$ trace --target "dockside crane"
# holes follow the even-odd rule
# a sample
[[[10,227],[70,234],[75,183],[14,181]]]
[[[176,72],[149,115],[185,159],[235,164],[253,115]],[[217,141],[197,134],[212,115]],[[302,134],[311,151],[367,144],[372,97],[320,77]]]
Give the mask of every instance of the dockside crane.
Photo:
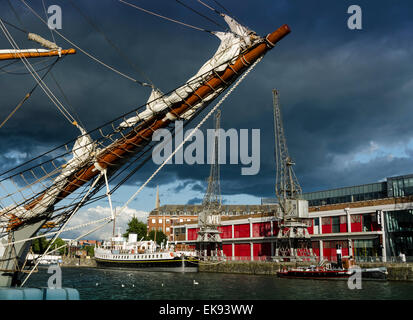
[[[282,120],[281,111],[279,103],[279,95],[277,90],[273,89],[274,122],[275,136],[276,179],[275,192],[279,206],[278,215],[280,219],[279,224],[279,231],[277,235],[275,255],[283,260],[296,261],[305,258],[309,259],[313,256],[310,237],[307,228],[308,226],[307,221],[309,217],[308,210],[308,201],[301,198],[302,190],[293,169],[294,163],[292,159],[289,155]]]
[[[219,155],[219,137],[221,112],[219,109],[215,115],[215,132],[214,143],[213,160],[211,163],[210,174],[208,180],[208,186],[202,204],[202,210],[199,214],[198,219],[199,228],[196,246],[197,255],[202,260],[216,260],[223,257],[222,242],[218,228],[221,223],[221,208],[222,202],[220,184]]]

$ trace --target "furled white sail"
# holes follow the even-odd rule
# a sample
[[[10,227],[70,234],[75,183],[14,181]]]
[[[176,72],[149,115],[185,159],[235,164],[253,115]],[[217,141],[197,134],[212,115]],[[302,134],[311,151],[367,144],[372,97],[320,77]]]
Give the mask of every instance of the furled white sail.
[[[185,85],[178,88],[169,95],[162,98],[162,94],[158,89],[153,89],[148,101],[146,110],[140,113],[136,116],[130,118],[121,123],[119,127],[130,127],[135,125],[139,122],[148,119],[158,112],[163,111],[173,104],[181,101],[187,97],[202,85],[202,83],[212,75],[214,71],[219,72],[225,70],[229,63],[240,54],[241,51],[260,38],[254,36],[255,33],[237,22],[231,17],[224,15],[224,19],[232,32],[213,32],[221,41],[220,45],[213,57],[206,62],[204,64],[195,75],[188,80]],[[203,102],[199,103],[180,116],[188,120],[195,113],[197,109],[201,107],[207,102],[215,98],[224,89],[220,89],[215,92],[211,93],[208,97],[204,98]],[[175,115],[167,114],[172,119]]]
[[[11,217],[13,217],[29,219],[44,213],[52,206],[59,194],[67,183],[67,178],[82,166],[85,162],[90,160],[94,149],[94,145],[91,138],[81,126],[78,126],[81,134],[76,141],[72,149],[72,158],[64,165],[60,174],[54,179],[52,184],[46,191],[39,201],[35,205],[34,207],[28,210],[22,206],[18,206],[12,205],[5,208],[0,212],[0,227],[4,227],[8,225]]]

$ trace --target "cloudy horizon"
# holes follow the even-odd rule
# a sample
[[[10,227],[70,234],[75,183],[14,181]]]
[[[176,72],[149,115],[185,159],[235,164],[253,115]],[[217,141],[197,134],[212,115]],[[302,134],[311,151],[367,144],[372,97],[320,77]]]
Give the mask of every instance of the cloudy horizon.
[[[413,8],[413,3],[404,0],[394,4],[387,1],[299,1],[280,0],[271,2],[220,0],[222,4],[240,21],[263,36],[286,23],[293,31],[277,45],[223,104],[221,128],[227,129],[261,129],[260,171],[257,175],[245,176],[240,175],[242,165],[221,165],[221,190],[226,203],[250,204],[259,202],[262,197],[274,197],[275,170],[272,96],[271,89],[276,88],[280,93],[280,102],[289,152],[296,164],[295,171],[304,192],[314,191],[377,182],[389,177],[413,173],[413,113],[411,109],[413,98],[413,43],[411,39],[413,21],[409,15]],[[57,0],[52,3],[61,5],[63,14],[63,34],[110,65],[143,81],[142,71],[163,91],[167,92],[190,78],[215,51],[219,43],[215,37],[143,13],[113,0],[75,2],[128,57],[136,65],[139,72],[130,66],[87,22],[67,1]],[[79,52],[73,56],[66,57],[54,67],[53,74],[65,92],[73,112],[77,114],[88,131],[145,103],[150,93],[149,88],[143,88],[109,71]],[[39,88],[0,131],[0,167],[2,172],[19,162],[25,161],[76,137],[78,131],[66,122]],[[172,165],[165,167],[130,206],[130,210],[147,213],[154,208],[156,184],[160,189],[162,204],[193,204],[202,202],[210,165]],[[33,86],[35,81],[29,76],[2,73],[4,62],[0,66],[0,86],[7,89],[0,90],[0,122],[4,119]],[[145,0],[138,3],[143,7],[187,23],[213,30],[215,26],[173,1],[152,2]],[[157,167],[150,161],[122,188],[113,195],[121,206]],[[50,32],[18,1],[13,1],[25,29],[50,39]],[[354,3],[360,5],[363,13],[363,30],[347,29],[347,8]],[[0,17],[19,26],[19,21],[4,1],[0,6]],[[222,24],[223,20],[194,1],[187,3]],[[21,47],[32,46],[19,31],[9,28]],[[97,211],[88,211],[91,207],[77,214],[73,219],[79,224]],[[106,213],[107,202],[101,201],[93,207]],[[10,48],[4,36],[0,33],[0,48]],[[25,71],[19,63],[3,70]],[[54,93],[60,94],[51,78],[47,82]],[[32,3],[36,11],[42,13],[41,3]],[[202,131],[213,126],[212,119],[203,126]],[[70,46],[57,37],[58,45]]]

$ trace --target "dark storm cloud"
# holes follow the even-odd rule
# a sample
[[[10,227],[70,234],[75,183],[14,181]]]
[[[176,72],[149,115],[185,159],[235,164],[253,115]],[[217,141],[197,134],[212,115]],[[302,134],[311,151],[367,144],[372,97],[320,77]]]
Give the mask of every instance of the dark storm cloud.
[[[382,147],[403,146],[413,137],[411,103],[413,96],[412,32],[413,22],[409,14],[413,8],[411,1],[400,1],[395,4],[385,1],[357,1],[363,10],[363,31],[350,31],[347,27],[347,7],[353,3],[349,1],[283,1],[263,2],[222,0],[223,4],[246,25],[264,35],[286,22],[293,30],[256,68],[227,100],[223,106],[221,127],[226,128],[261,128],[261,167],[257,176],[241,176],[241,166],[221,165],[221,188],[223,194],[247,194],[266,197],[274,194],[275,171],[271,89],[278,88],[289,152],[296,162],[297,175],[305,191],[372,182],[388,176],[412,172],[411,154],[407,151],[409,157],[378,157],[363,163],[351,159],[353,155],[366,152],[372,141]],[[99,1],[99,10],[93,1],[78,4],[127,55],[143,71],[164,91],[169,91],[193,75],[206,59],[214,53],[218,44],[214,37],[163,21],[113,1]],[[87,129],[92,129],[144,103],[150,91],[106,70],[81,53],[58,62],[53,72]],[[34,95],[1,130],[0,139],[2,168],[39,154],[39,149],[48,149],[73,138],[79,133],[64,120],[38,88]],[[64,16],[62,32],[82,47],[122,71],[142,80],[142,76],[122,59],[83,19],[67,2],[57,1],[62,6]],[[149,186],[177,181],[176,193],[188,187],[204,193],[209,170],[209,165],[168,165]],[[0,92],[0,119],[4,119],[34,84],[30,77],[12,76],[0,74]],[[141,6],[195,25],[214,29],[209,23],[171,1],[150,2],[142,1]],[[47,37],[48,31],[19,4],[18,11],[22,16],[26,27]],[[134,176],[135,181],[144,181],[156,167],[150,162]],[[1,16],[7,20],[17,23],[6,3],[0,3]],[[18,32],[13,30],[20,44],[29,45]],[[0,48],[9,48],[4,37],[0,37]],[[48,82],[55,94],[59,92],[49,77]],[[208,121],[206,127],[212,127],[212,121]],[[36,11],[41,12],[39,4]]]
[[[193,198],[189,200],[188,200],[187,204],[191,205],[196,204],[200,204],[202,203],[202,199],[197,197],[196,197],[194,198]]]

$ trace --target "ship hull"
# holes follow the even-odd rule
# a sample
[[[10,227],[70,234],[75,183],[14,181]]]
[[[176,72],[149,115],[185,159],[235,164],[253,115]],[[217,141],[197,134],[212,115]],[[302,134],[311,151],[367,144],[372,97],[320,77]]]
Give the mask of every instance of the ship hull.
[[[173,259],[145,260],[134,260],[130,261],[120,260],[111,260],[95,258],[98,268],[120,269],[135,270],[154,271],[177,272],[198,272],[198,260],[194,259],[184,258],[186,259],[178,258]]]

